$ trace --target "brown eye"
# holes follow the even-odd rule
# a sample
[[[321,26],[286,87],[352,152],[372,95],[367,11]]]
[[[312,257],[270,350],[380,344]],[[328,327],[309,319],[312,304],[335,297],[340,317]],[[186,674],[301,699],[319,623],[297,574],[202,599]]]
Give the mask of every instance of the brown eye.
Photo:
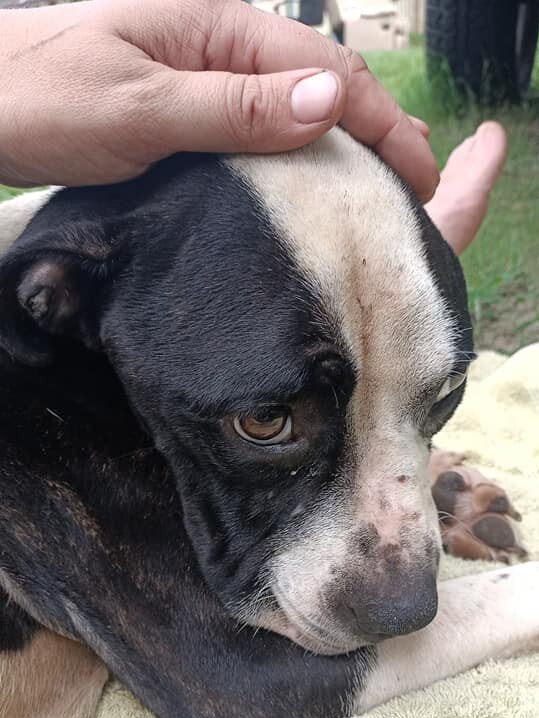
[[[249,442],[261,445],[272,445],[284,442],[290,440],[292,433],[292,420],[290,415],[287,411],[280,409],[266,409],[254,414],[234,418],[233,425],[235,430],[238,435]]]

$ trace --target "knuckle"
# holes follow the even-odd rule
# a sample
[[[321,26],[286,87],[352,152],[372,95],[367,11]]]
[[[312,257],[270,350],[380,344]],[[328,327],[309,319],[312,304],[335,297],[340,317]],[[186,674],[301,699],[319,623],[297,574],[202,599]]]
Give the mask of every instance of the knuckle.
[[[234,144],[248,151],[261,136],[265,135],[274,122],[276,103],[275,93],[270,84],[264,87],[260,77],[253,75],[243,77],[232,76],[228,79],[230,91],[226,91],[227,103],[226,123]]]
[[[366,62],[360,54],[348,47],[340,45],[337,46],[342,75],[347,83],[352,76],[356,76],[365,73],[371,74]]]

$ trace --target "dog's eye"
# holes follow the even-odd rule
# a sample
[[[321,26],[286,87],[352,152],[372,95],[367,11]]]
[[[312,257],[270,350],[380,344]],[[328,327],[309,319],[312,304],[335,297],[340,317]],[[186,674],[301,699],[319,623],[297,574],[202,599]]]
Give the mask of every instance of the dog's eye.
[[[448,396],[460,386],[462,385],[466,378],[466,373],[460,373],[451,376],[446,379],[439,392],[435,400],[435,404],[439,402]]]
[[[255,414],[234,417],[233,424],[235,430],[238,435],[249,442],[261,445],[271,445],[286,442],[292,437],[292,418],[288,411],[281,408],[272,408],[259,409]]]

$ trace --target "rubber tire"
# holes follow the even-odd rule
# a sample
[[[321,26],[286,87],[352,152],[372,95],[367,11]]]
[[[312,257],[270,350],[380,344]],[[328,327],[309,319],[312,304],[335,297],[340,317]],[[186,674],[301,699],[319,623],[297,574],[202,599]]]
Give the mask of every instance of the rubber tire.
[[[427,73],[433,82],[449,69],[458,90],[469,90],[477,100],[489,104],[507,101],[515,102],[524,98],[529,86],[537,42],[539,23],[539,0],[529,0],[524,3],[517,0],[427,0],[426,21]],[[517,26],[521,12],[526,12],[526,19],[520,44],[517,40]],[[520,9],[525,4],[525,10]]]
[[[317,26],[322,24],[325,3],[324,0],[301,0],[300,7],[301,7],[300,12],[299,21],[304,24],[312,26]]]

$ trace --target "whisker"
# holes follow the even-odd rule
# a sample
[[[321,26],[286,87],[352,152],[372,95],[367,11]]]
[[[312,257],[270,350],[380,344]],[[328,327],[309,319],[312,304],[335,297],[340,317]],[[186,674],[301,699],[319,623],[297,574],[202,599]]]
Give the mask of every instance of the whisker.
[[[65,420],[57,413],[48,407],[46,407],[45,410],[46,411],[51,415],[62,423],[65,423]]]
[[[453,520],[458,524],[463,527],[466,532],[473,538],[475,539],[477,538],[466,524],[456,516],[452,514],[445,511],[439,511],[438,514],[439,518],[449,518]],[[442,536],[454,527],[445,527],[445,531],[442,526],[441,531]]]

